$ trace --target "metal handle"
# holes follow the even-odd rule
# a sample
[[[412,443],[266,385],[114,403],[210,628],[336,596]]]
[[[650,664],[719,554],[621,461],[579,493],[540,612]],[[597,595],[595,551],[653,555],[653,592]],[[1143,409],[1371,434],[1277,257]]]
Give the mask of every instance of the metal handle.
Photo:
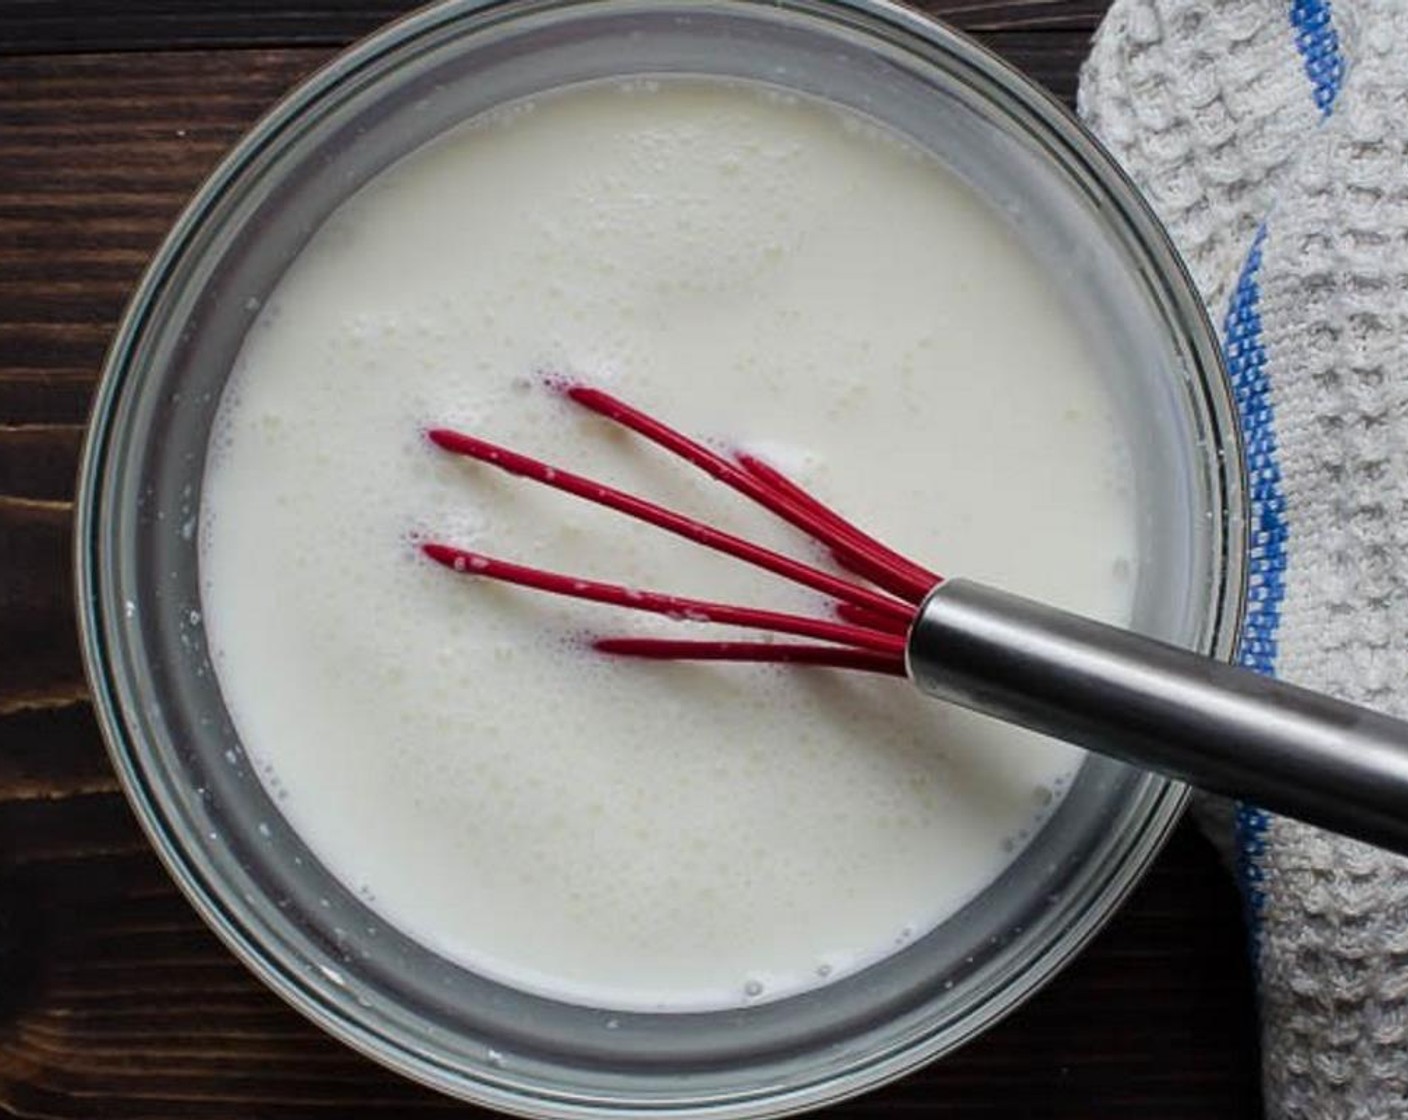
[[[907,661],[910,679],[928,694],[1224,794],[1243,797],[1265,807],[1408,855],[1408,723],[967,580],[950,580],[936,589],[921,607],[908,638]]]

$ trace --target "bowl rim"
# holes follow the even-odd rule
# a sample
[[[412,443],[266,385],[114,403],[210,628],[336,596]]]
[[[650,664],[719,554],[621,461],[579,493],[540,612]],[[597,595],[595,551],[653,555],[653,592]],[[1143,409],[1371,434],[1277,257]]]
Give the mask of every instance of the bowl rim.
[[[100,497],[117,404],[132,372],[131,357],[176,268],[217,203],[249,163],[314,106],[358,72],[414,41],[468,19],[495,12],[505,19],[534,10],[603,7],[602,0],[446,0],[407,14],[348,47],[288,91],[232,147],[197,189],[157,249],[132,295],[104,359],[80,459],[75,505],[73,568],[80,647],[90,694],[104,743],[135,815],[167,872],[210,929],[263,984],[306,1018],[353,1049],[415,1082],[513,1115],[572,1118],[627,1113],[723,1118],[790,1114],[835,1103],[897,1079],[993,1026],[1041,988],[1097,934],[1140,881],[1181,816],[1191,790],[1170,778],[1151,779],[1150,805],[1122,853],[1120,874],[1109,878],[1085,909],[992,997],[966,1012],[960,1039],[932,1030],[917,1042],[831,1076],[760,1098],[696,1099],[681,1107],[534,1096],[494,1084],[404,1047],[390,1052],[383,1037],[331,1005],[311,998],[230,915],[219,888],[207,882],[168,826],[132,746],[133,730],[111,680],[109,646],[104,634],[97,544],[105,515]],[[1170,301],[1202,376],[1190,378],[1215,426],[1223,522],[1216,527],[1224,573],[1209,629],[1213,656],[1229,661],[1240,644],[1246,602],[1248,503],[1241,430],[1221,347],[1189,272],[1150,206],[1117,161],[1060,101],[982,44],[932,17],[887,0],[636,0],[641,9],[753,10],[780,7],[845,22],[848,17],[879,24],[901,39],[938,48],[984,82],[983,97],[1004,99],[1059,142],[1084,179],[1094,183],[1159,271],[1160,291]]]

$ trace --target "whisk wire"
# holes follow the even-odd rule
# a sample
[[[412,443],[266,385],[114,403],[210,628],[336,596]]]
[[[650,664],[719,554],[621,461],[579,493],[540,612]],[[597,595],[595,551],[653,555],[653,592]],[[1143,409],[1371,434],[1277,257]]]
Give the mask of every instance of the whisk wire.
[[[889,550],[879,551],[877,543],[774,470],[767,482],[695,440],[600,389],[568,383],[563,390],[567,397],[580,405],[627,428],[703,470],[717,480],[759,504],[832,550],[845,566],[854,567],[865,578],[911,604],[918,604],[939,581],[939,577],[926,572]],[[781,488],[778,479],[807,497],[807,504],[799,503]]]
[[[819,639],[890,654],[903,654],[904,637],[845,623],[664,593],[573,576],[499,559],[482,553],[431,542],[422,545],[422,551],[434,561],[457,572],[523,586],[558,595],[659,614],[681,621],[718,623]]]
[[[891,549],[822,503],[776,468],[755,456],[745,452],[737,452],[736,457],[740,465],[755,478],[795,505],[811,512],[827,524],[856,550],[888,572],[907,573],[920,600],[942,580],[940,576],[927,570]],[[844,565],[845,557],[837,557]]]
[[[426,434],[441,449],[475,460],[616,511],[826,594],[865,609],[869,613],[906,627],[913,611],[909,605],[708,525],[647,500],[473,436],[450,429],[436,427]]]
[[[568,597],[659,614],[683,621],[716,623],[812,639],[827,645],[777,641],[712,641],[665,638],[603,637],[592,643],[600,652],[651,659],[787,663],[853,669],[904,677],[907,635],[918,605],[942,579],[869,536],[772,466],[744,452],[733,461],[602,390],[558,381],[554,386],[572,401],[646,438],[777,515],[828,549],[840,564],[881,591],[829,573],[639,497],[481,439],[446,428],[430,429],[427,437],[439,447],[614,510],[739,559],[832,597],[838,621],[692,598],[567,575],[436,542],[421,544],[425,556],[452,570]]]
[[[903,657],[866,649],[776,642],[744,642],[679,640],[652,638],[600,638],[593,642],[593,648],[601,652],[644,659],[745,662],[806,665],[864,671],[899,677],[907,676]]]

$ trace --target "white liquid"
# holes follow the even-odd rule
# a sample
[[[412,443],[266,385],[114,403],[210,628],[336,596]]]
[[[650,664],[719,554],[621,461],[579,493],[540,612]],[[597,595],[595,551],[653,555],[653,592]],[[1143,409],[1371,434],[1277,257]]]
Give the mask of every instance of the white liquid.
[[[667,456],[553,396],[538,375],[563,370],[598,382],[689,432],[763,451],[836,507],[918,560],[1118,621],[1128,616],[1134,519],[1120,438],[1092,363],[1053,286],[978,198],[927,158],[837,111],[738,87],[695,83],[576,91],[464,129],[405,160],[337,212],[281,281],[245,344],[219,416],[204,491],[200,542],[205,616],[222,688],[245,745],[288,818],[326,865],[392,923],[441,953],[513,984],[601,1007],[720,1007],[789,994],[861,967],[934,926],[993,880],[1038,825],[1080,761],[1078,752],[926,701],[904,682],[821,670],[648,664],[584,652],[581,634],[668,634],[674,624],[455,576],[417,555],[417,533],[542,566],[672,591],[826,615],[819,597],[640,525],[445,455],[421,437],[426,424],[451,424],[646,495],[807,559],[818,557],[797,535]]]

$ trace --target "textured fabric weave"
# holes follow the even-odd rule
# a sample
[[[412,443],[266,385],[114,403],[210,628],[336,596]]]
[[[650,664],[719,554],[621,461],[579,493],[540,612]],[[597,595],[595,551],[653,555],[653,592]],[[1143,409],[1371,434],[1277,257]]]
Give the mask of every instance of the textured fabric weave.
[[[1223,323],[1225,352],[1237,391],[1253,492],[1252,610],[1242,660],[1251,667],[1408,717],[1408,168],[1408,2],[1394,0],[1117,0],[1096,38],[1081,79],[1079,110],[1144,190],[1179,245],[1216,323]],[[1277,1118],[1408,1117],[1408,861],[1244,806],[1238,815],[1238,857],[1260,977],[1267,1112]]]

